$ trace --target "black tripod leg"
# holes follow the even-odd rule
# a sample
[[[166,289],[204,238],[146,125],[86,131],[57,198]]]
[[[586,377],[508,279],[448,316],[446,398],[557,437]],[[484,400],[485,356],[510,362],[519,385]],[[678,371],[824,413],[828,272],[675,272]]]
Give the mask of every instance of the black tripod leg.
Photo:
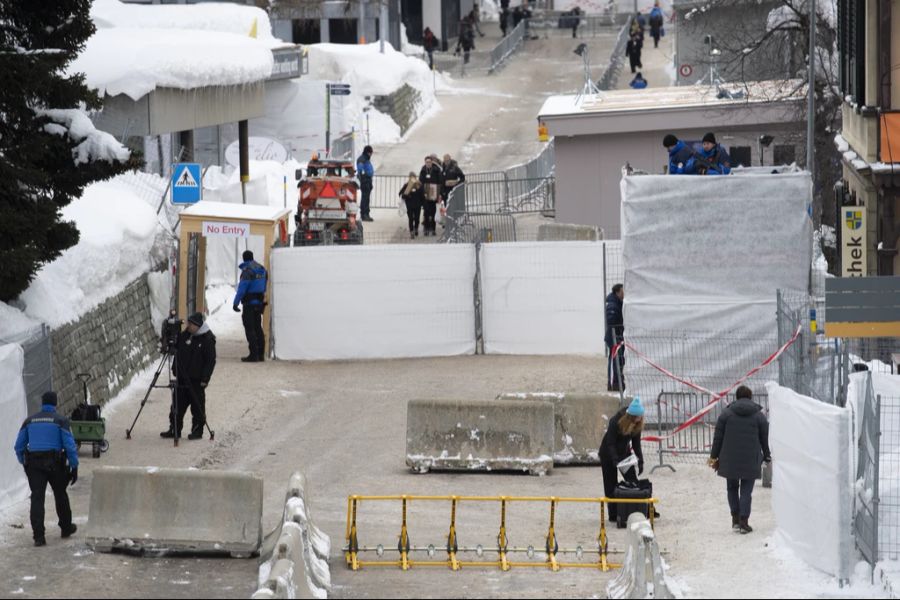
[[[126,439],[131,440],[131,434],[139,418],[151,392],[156,386],[156,384],[169,357],[169,353],[163,354],[163,356],[155,372],[152,380],[147,390],[143,399],[140,404],[139,410],[134,419],[131,425],[131,427],[126,430]]]

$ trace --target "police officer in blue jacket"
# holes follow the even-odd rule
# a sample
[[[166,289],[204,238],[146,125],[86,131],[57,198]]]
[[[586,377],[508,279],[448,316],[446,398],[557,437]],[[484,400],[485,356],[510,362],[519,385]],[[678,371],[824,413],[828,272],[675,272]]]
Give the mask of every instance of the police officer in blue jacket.
[[[70,429],[69,420],[56,412],[57,396],[52,390],[42,394],[42,411],[27,418],[21,428],[15,443],[15,452],[19,461],[24,467],[31,492],[30,518],[35,546],[46,546],[44,523],[44,505],[48,482],[54,494],[57,515],[63,538],[69,538],[78,529],[73,522],[69,500],[66,490],[67,485],[77,482],[79,463],[75,441]]]
[[[713,132],[707,132],[702,139],[702,148],[698,165],[702,165],[702,170],[708,175],[726,175],[731,173],[731,159],[728,152],[718,143]]]
[[[360,184],[361,199],[360,206],[361,220],[369,222],[373,221],[370,215],[370,198],[373,187],[374,168],[371,162],[371,157],[374,152],[372,146],[366,145],[361,155],[357,158],[356,165],[357,174]]]
[[[664,138],[663,145],[667,150],[669,154],[669,159],[668,174],[673,175],[679,174],[692,175],[697,174],[695,153],[689,146],[672,134],[667,134]]]
[[[254,260],[253,253],[249,250],[242,253],[243,262],[239,266],[241,273],[240,281],[232,308],[236,312],[241,312],[239,304],[243,305],[242,321],[249,347],[249,355],[240,359],[244,362],[264,362],[265,346],[264,333],[262,327],[262,318],[265,306],[265,297],[267,282],[267,273],[264,267]]]

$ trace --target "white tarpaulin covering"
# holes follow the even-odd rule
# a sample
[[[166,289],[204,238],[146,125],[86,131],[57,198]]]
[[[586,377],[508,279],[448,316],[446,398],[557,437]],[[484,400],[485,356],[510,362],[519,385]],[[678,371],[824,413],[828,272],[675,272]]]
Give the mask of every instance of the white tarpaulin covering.
[[[770,443],[773,459],[772,505],[779,537],[809,564],[838,578],[849,578],[853,548],[851,532],[852,488],[850,410],[826,404],[770,382],[768,389],[770,413]]]
[[[776,175],[686,176],[627,176],[622,179],[623,258],[625,266],[625,313],[626,339],[664,367],[681,364],[683,356],[705,356],[709,353],[690,345],[704,343],[702,337],[740,334],[756,341],[772,340],[772,352],[776,348],[776,290],[807,290],[812,250],[812,224],[808,213],[811,200],[811,184],[808,172]],[[682,373],[706,388],[734,381],[765,358],[756,347],[736,345],[730,353],[703,366],[703,373]],[[652,340],[670,332],[689,335],[677,344],[655,344]],[[636,375],[650,368],[633,360],[626,371]]]
[[[376,246],[338,246],[276,249],[272,256],[273,330],[276,356],[280,359],[355,359],[469,355],[475,352],[474,304],[475,245],[441,245],[427,246],[392,245]]]
[[[3,450],[0,454],[0,509],[6,508],[13,503],[22,499],[27,495],[27,481],[13,451],[14,444],[21,426],[27,415],[26,395],[23,381],[24,355],[22,348],[17,344],[0,345],[0,416],[0,446]]]
[[[604,318],[603,253],[602,242],[518,242],[483,244],[480,258],[483,301],[483,331],[486,353],[517,354],[597,354],[604,352]]]

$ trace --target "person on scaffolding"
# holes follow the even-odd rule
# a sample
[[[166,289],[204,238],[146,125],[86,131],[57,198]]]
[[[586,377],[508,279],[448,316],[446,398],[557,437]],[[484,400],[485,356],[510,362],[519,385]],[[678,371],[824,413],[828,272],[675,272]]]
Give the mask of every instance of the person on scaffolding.
[[[645,410],[639,398],[635,397],[628,406],[619,410],[609,421],[608,427],[599,448],[599,455],[603,477],[604,495],[608,498],[615,498],[621,462],[626,461],[633,463],[622,465],[622,475],[624,480],[637,488],[642,484],[638,478],[644,471],[644,459],[641,447],[641,436],[643,431]],[[616,521],[618,514],[616,503],[607,503],[610,522]],[[659,513],[655,513],[653,518],[659,518]]]

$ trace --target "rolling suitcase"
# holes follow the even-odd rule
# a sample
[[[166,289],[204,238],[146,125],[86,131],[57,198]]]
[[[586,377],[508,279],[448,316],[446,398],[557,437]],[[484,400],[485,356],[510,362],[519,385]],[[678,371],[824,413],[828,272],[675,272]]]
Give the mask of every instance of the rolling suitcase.
[[[615,494],[615,498],[628,499],[648,499],[652,497],[652,485],[650,481],[646,479],[641,479],[637,483],[627,482],[622,482],[616,487]],[[628,503],[617,504],[617,524],[618,528],[626,528],[628,517],[635,512],[641,512],[645,517],[649,517],[648,504]]]

